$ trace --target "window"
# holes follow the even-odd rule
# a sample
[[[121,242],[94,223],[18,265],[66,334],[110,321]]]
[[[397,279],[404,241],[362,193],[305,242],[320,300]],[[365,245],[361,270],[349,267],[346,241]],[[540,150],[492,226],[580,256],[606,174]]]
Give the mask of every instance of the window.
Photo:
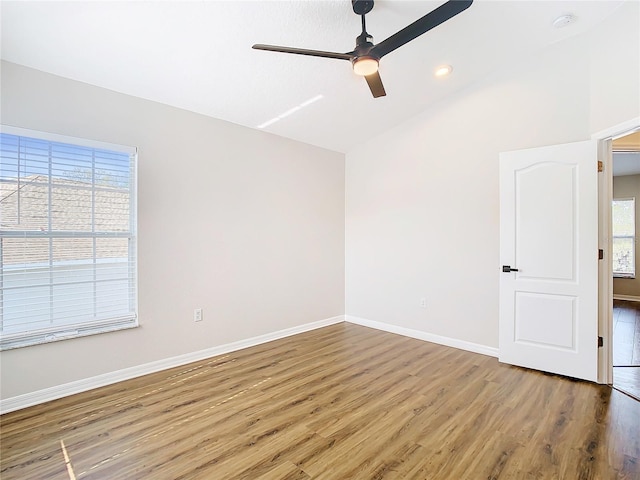
[[[635,278],[635,198],[628,198],[626,199],[614,199],[612,203],[613,245],[613,273],[615,277]]]
[[[0,350],[137,326],[136,235],[136,149],[2,126],[0,137]]]

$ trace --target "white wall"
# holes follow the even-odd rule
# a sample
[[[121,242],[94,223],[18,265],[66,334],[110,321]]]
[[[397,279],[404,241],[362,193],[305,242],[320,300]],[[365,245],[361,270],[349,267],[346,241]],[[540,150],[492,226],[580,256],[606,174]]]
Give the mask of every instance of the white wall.
[[[139,300],[140,328],[1,352],[2,399],[4,399],[91,377],[333,317],[344,314],[344,155],[170,107],[2,62],[1,112],[3,124],[139,147]],[[193,323],[193,308],[203,307],[204,321]]]
[[[554,45],[532,58],[524,59],[518,66],[497,73],[456,96],[347,153],[346,182],[346,314],[371,320],[490,347],[498,346],[499,218],[498,162],[499,152],[589,139],[592,133],[640,115],[639,45],[638,2],[629,2],[592,32]],[[427,298],[427,309],[419,307],[421,297]]]
[[[640,104],[640,4],[637,0],[628,0],[602,25],[585,38],[590,52],[590,125],[592,133],[596,133],[638,116]]]

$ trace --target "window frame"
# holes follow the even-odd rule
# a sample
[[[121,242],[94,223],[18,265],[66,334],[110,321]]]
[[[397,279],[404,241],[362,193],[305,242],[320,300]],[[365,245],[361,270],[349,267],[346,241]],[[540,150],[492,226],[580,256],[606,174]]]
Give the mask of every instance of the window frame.
[[[129,230],[123,235],[112,238],[129,238],[127,256],[128,268],[133,268],[133,273],[129,272],[128,276],[132,293],[127,296],[133,313],[132,315],[95,320],[89,320],[71,324],[66,324],[22,332],[4,333],[1,328],[3,320],[0,316],[0,351],[63,340],[139,327],[138,260],[138,236],[137,227],[138,223],[137,194],[138,168],[138,148],[134,147],[63,135],[4,125],[0,125],[0,133],[46,141],[73,145],[80,147],[111,151],[129,155],[129,167],[132,178],[129,183]],[[0,241],[4,238],[29,237],[54,239],[60,237],[55,234],[60,230],[49,231],[44,234],[27,230],[8,230],[4,231],[0,229]],[[104,238],[102,234],[92,229],[87,238],[97,239]],[[0,280],[0,295],[3,295],[2,283]],[[91,185],[95,189],[95,179]]]
[[[621,197],[612,199],[612,215],[611,219],[612,223],[611,240],[613,245],[616,238],[623,238],[625,239],[630,238],[632,241],[633,269],[633,273],[623,272],[617,272],[613,270],[613,278],[636,279],[636,244],[635,246],[636,238],[636,197]],[[614,202],[623,202],[625,201],[629,201],[633,202],[634,226],[634,235],[615,235],[613,231],[613,225],[614,221],[613,216],[613,206]]]

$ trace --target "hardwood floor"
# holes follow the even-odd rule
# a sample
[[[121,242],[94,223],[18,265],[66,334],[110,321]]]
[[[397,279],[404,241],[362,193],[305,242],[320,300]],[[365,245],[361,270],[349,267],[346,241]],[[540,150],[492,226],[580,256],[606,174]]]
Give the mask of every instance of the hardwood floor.
[[[640,302],[636,302],[620,300],[613,300],[613,356],[614,366],[640,366]]]
[[[613,387],[640,401],[640,302],[635,302],[619,300],[613,300],[613,358],[614,362],[613,375]]]
[[[613,386],[617,389],[631,396],[640,402],[640,367],[614,367],[613,372]]]
[[[0,476],[3,480],[18,479],[335,479],[542,479],[640,479],[640,403],[608,387],[499,364],[496,359],[345,323],[317,330],[18,411],[1,416]]]

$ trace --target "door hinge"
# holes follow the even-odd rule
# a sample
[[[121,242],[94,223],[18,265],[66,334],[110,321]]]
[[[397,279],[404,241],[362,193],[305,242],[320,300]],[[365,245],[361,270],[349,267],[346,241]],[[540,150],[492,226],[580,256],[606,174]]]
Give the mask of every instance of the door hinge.
[[[598,348],[603,347],[603,338],[602,336],[598,336]]]
[[[603,172],[604,168],[603,162],[602,161],[598,161],[597,164],[597,168],[599,173]]]
[[[598,258],[599,260],[603,260],[604,256],[604,251],[603,249],[599,249],[598,252]]]

